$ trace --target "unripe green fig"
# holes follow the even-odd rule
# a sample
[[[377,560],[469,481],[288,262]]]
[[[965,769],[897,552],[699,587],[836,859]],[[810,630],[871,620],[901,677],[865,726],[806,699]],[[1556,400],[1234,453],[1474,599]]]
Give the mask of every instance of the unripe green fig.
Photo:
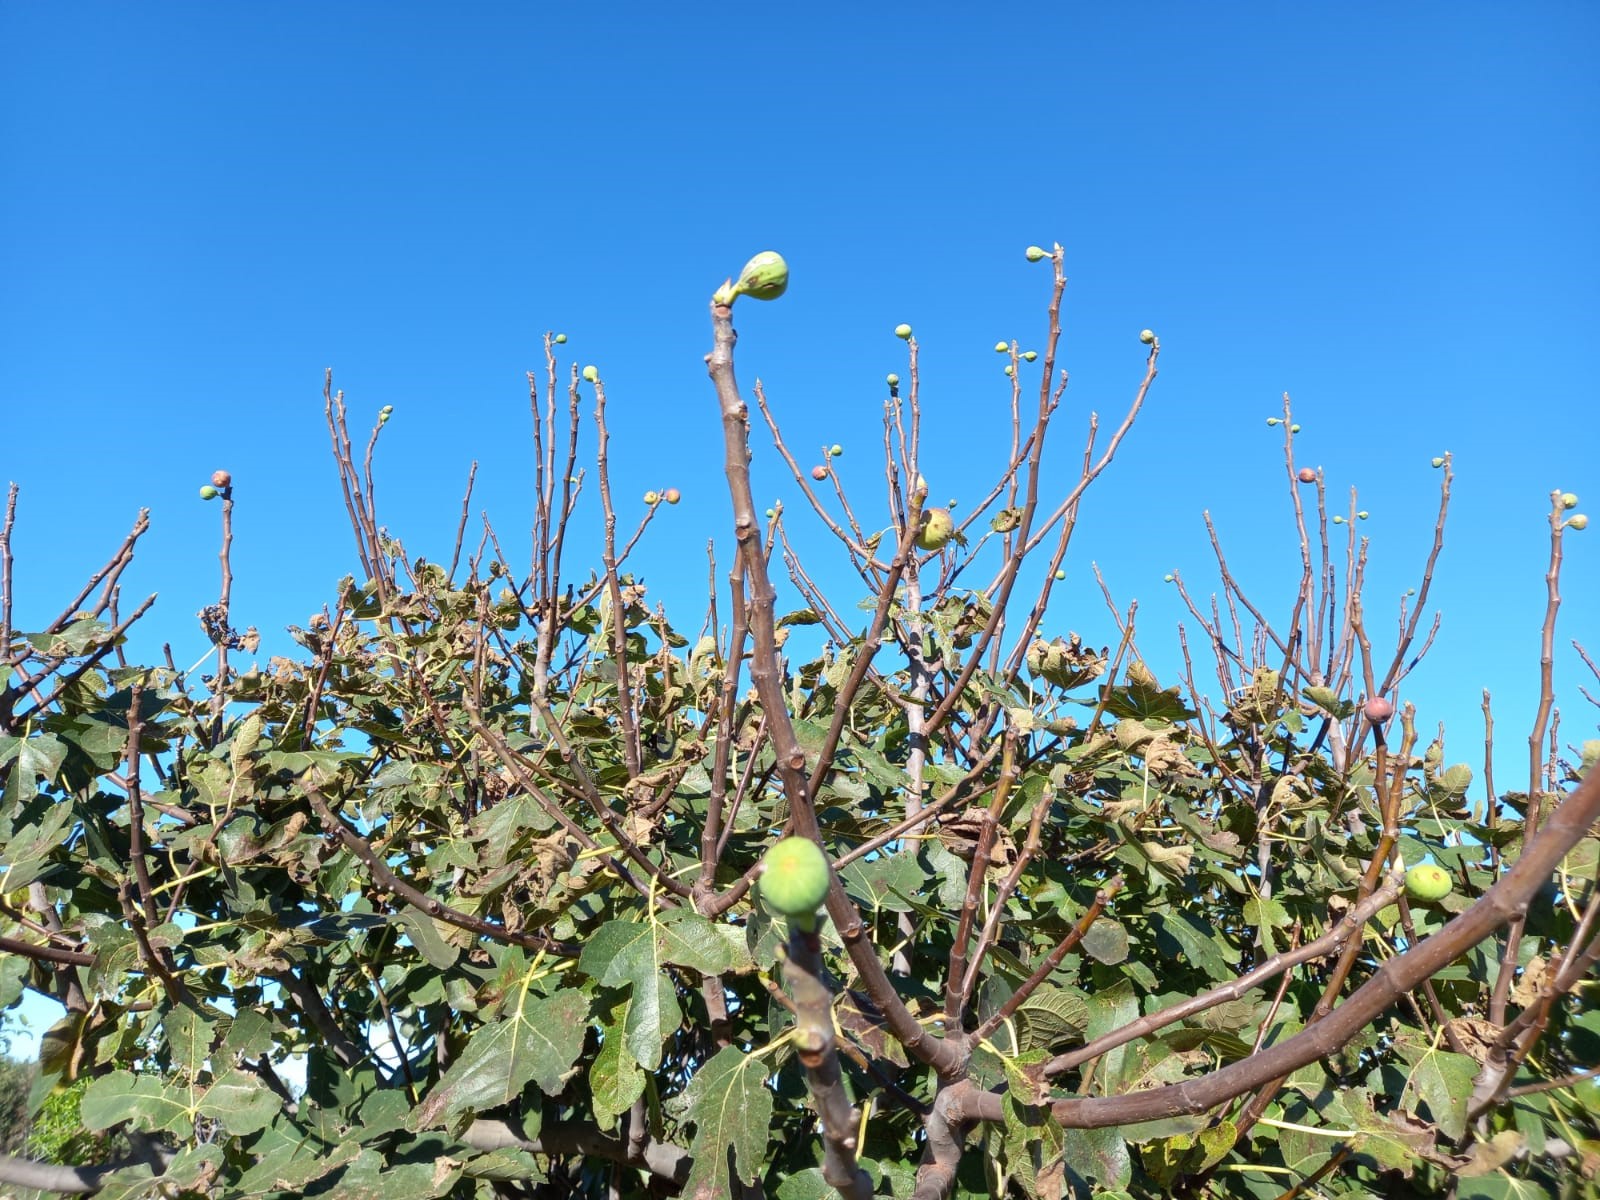
[[[565,344],[568,339],[566,333],[558,333],[554,335],[553,340],[555,344]]]
[[[784,258],[775,251],[764,251],[755,255],[746,263],[733,287],[733,296],[748,295],[755,299],[766,301],[774,300],[784,294],[789,280],[789,269]]]
[[[1013,375],[1014,369],[1012,365],[1008,364],[1002,369],[1006,375],[1009,376]]]
[[[1029,262],[1036,262],[1040,261],[1048,256],[1047,251],[1036,245],[1029,245],[1024,253]]]
[[[924,550],[933,551],[939,550],[949,543],[954,533],[953,520],[947,510],[940,508],[930,508],[925,511],[923,522],[915,537],[916,544]]]
[[[840,456],[845,452],[842,444],[835,443],[830,448],[830,455],[835,457]]]
[[[649,505],[654,506],[659,502],[660,498],[659,494],[653,490],[647,490],[643,496],[643,502]]]
[[[582,378],[586,381],[592,384],[598,382],[599,374],[597,367],[591,365],[583,367],[582,374]]]
[[[1290,432],[1296,434],[1300,432],[1301,428],[1300,424],[1296,423],[1290,426]]]
[[[1058,581],[1064,581],[1066,578],[1066,573],[1064,569],[1057,569],[1054,574],[1054,578]]]
[[[381,417],[386,417],[392,414],[393,410],[393,405],[383,405],[379,411]]]
[[[1266,424],[1270,427],[1274,427],[1282,423],[1280,418],[1274,417],[1270,417],[1266,419]]]
[[[897,387],[900,382],[899,376],[895,373],[891,373],[886,376],[886,383],[892,388]]]
[[[1000,353],[1007,353],[1009,350],[1009,342],[1001,341],[996,343],[995,348],[995,352]]]
[[[1146,345],[1150,345],[1154,344],[1156,340],[1156,336],[1153,330],[1147,328],[1141,331],[1139,335],[1139,340]]]
[[[776,510],[772,508],[765,509],[765,516],[770,520],[776,518]]]
[[[1171,583],[1174,581],[1174,575],[1169,573],[1169,574],[1164,575],[1164,582]]]
[[[1357,512],[1357,517],[1362,520],[1366,520],[1369,519],[1370,513],[1366,510],[1362,510]]]
[[[1029,350],[1022,353],[1021,357],[1026,361],[1031,362],[1036,360],[1038,356],[1036,351]]]
[[[1442,468],[1445,462],[1444,458],[1435,456],[1431,461],[1431,466],[1436,469]]]
[[[663,497],[668,504],[677,505],[681,498],[681,493],[676,487],[672,487],[665,490]]]
[[[830,884],[830,868],[824,852],[807,837],[792,836],[781,839],[770,848],[763,857],[759,886],[762,899],[769,908],[785,916],[796,918],[812,918],[827,896]]]
[[[901,323],[895,329],[895,335],[904,340],[909,340],[912,336],[912,328],[909,324]]]
[[[1408,898],[1419,902],[1432,903],[1444,899],[1452,890],[1452,881],[1449,873],[1436,864],[1424,863],[1409,868],[1405,876],[1405,885]]]
[[[1576,530],[1581,531],[1587,528],[1590,519],[1584,514],[1580,513],[1574,515],[1566,520],[1565,525]]]
[[[219,494],[219,490],[213,486],[208,484],[200,487],[199,492],[200,498],[205,501],[209,501],[215,499]]]
[[[1562,494],[1560,498],[1562,508],[1569,510],[1577,507],[1579,502],[1579,498],[1576,494],[1568,492]]]

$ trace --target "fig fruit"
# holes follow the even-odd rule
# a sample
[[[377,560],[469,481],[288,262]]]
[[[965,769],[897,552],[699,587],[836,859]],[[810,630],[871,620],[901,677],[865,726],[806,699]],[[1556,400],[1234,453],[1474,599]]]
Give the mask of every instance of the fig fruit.
[[[1153,330],[1147,328],[1141,331],[1139,335],[1139,340],[1146,345],[1153,345],[1156,340],[1156,336]]]
[[[1029,350],[1022,353],[1021,358],[1028,362],[1032,362],[1036,360],[1038,356],[1036,351]]]
[[[1290,432],[1295,435],[1301,431],[1301,426],[1297,423],[1290,425]]]
[[[898,375],[893,373],[887,374],[886,381],[891,388],[899,386],[900,381]]]
[[[682,496],[678,488],[672,487],[665,490],[663,494],[663,499],[669,504],[678,504]]]
[[[1581,531],[1587,528],[1589,521],[1588,517],[1584,514],[1578,513],[1569,518],[1565,521],[1565,525],[1576,530]]]
[[[1036,245],[1029,245],[1024,253],[1029,262],[1036,262],[1040,261],[1048,256],[1048,252]]]
[[[223,489],[231,486],[232,479],[231,473],[226,470],[218,470],[213,472],[211,478],[211,482],[213,486],[219,489]]]
[[[588,365],[583,368],[582,373],[582,378],[586,381],[592,384],[598,382],[599,378],[598,368],[592,365]]]
[[[209,484],[200,487],[199,492],[200,498],[205,501],[209,501],[214,499],[220,494],[217,488]]]
[[[746,263],[733,287],[733,296],[748,295],[755,299],[766,301],[777,299],[786,291],[789,278],[789,270],[786,262],[781,255],[773,251],[764,251],[755,255]]]
[[[995,348],[995,352],[1000,353],[1007,353],[1009,350],[1009,344],[1004,341],[996,342]]]
[[[558,333],[554,335],[553,340],[555,344],[565,344],[568,339],[566,333]]]
[[[916,544],[922,549],[932,551],[940,550],[949,543],[954,534],[954,523],[948,511],[942,508],[930,508],[925,511],[923,522],[915,537]]]
[[[1431,461],[1431,466],[1436,469],[1441,468],[1445,462],[1444,458],[1435,456]]]
[[[1274,417],[1270,417],[1266,419],[1266,424],[1270,427],[1274,427],[1282,423],[1280,418]]]
[[[897,325],[894,332],[896,336],[904,340],[909,340],[912,336],[912,327],[908,324],[902,323]]]
[[[1453,888],[1450,874],[1436,864],[1424,863],[1409,868],[1405,876],[1405,886],[1408,897],[1416,902],[1432,903],[1444,899]]]
[[[830,884],[830,870],[828,861],[822,850],[808,838],[793,836],[780,839],[764,854],[759,885],[761,897],[768,907],[782,915],[798,918],[813,917],[827,896]]]
[[[1375,725],[1385,722],[1393,715],[1394,709],[1392,702],[1382,697],[1375,697],[1366,701],[1363,707],[1363,712],[1368,721]]]
[[[1560,498],[1562,508],[1569,510],[1578,507],[1579,499],[1576,494],[1568,492],[1562,494]]]
[[[652,506],[656,505],[660,500],[659,494],[653,490],[647,490],[643,496],[643,502]]]
[[[1307,467],[1302,467],[1297,473],[1297,479],[1302,483],[1312,483],[1316,481],[1316,473],[1314,469]]]
[[[842,444],[835,443],[830,448],[830,455],[834,457],[842,456],[844,449]]]

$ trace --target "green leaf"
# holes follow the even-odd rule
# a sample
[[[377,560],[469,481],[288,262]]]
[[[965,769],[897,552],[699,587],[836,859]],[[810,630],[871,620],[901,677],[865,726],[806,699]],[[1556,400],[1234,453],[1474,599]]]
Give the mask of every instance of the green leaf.
[[[464,1053],[448,1070],[415,1111],[408,1125],[413,1130],[455,1124],[461,1115],[505,1104],[517,1098],[531,1079],[550,1095],[563,1087],[565,1075],[581,1052],[587,1028],[589,998],[581,992],[565,989],[548,998],[525,993],[519,1010],[507,1018],[476,1029]]]
[[[686,1118],[696,1126],[690,1149],[693,1165],[681,1194],[687,1197],[725,1197],[737,1194],[732,1182],[733,1176],[752,1186],[758,1181],[765,1160],[773,1098],[765,1082],[770,1065],[731,1046],[724,1048],[696,1073],[685,1094]]]
[[[1441,1050],[1431,1050],[1414,1063],[1405,1089],[1427,1103],[1430,1114],[1444,1135],[1453,1141],[1464,1135],[1467,1110],[1478,1066],[1474,1058]],[[1406,1105],[1406,1111],[1415,1113],[1416,1106],[1414,1100]]]
[[[252,1134],[266,1128],[280,1112],[281,1103],[278,1097],[255,1076],[236,1068],[226,1072],[207,1089],[199,1104],[200,1114],[218,1118],[228,1132],[235,1135]]]
[[[122,1121],[132,1121],[137,1128],[146,1131],[169,1131],[184,1139],[192,1133],[194,1109],[190,1106],[188,1092],[166,1087],[152,1075],[135,1075],[125,1070],[118,1070],[92,1081],[82,1096],[80,1111],[84,1126],[91,1130],[104,1130]]]

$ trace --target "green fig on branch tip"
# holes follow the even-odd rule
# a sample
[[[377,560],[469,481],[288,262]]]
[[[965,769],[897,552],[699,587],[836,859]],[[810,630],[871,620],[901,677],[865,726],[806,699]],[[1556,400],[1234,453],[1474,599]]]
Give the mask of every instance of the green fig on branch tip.
[[[1423,863],[1412,867],[1406,872],[1405,879],[1406,892],[1410,899],[1425,903],[1438,902],[1450,894],[1452,883],[1449,873],[1434,863]]]
[[[732,287],[732,296],[728,302],[739,295],[748,295],[755,299],[766,301],[777,299],[786,291],[789,279],[789,269],[783,257],[776,252],[768,250],[756,254],[744,265],[737,280]]]
[[[941,508],[930,508],[925,511],[924,520],[915,537],[916,544],[923,550],[938,551],[948,544],[954,534],[954,523],[948,511]]]
[[[1000,353],[1007,353],[1009,350],[1009,343],[1002,341],[998,341],[995,346],[995,352]]]
[[[586,381],[592,384],[597,383],[599,379],[599,375],[598,368],[592,365],[588,365],[583,368],[582,373],[582,378]]]
[[[564,333],[556,333],[553,338],[554,343],[559,344],[565,344],[568,339],[567,335]]]
[[[835,443],[830,448],[830,455],[834,457],[841,456],[844,452],[843,444]]]
[[[1139,338],[1141,342],[1147,345],[1153,345],[1156,340],[1156,336],[1153,330],[1147,328],[1141,331]]]
[[[814,928],[815,914],[828,895],[830,883],[830,868],[824,852],[807,837],[792,836],[781,839],[770,848],[763,857],[759,885],[761,898],[768,907],[780,914],[803,922],[810,921],[808,928]]]
[[[900,382],[899,375],[892,373],[887,375],[886,380],[887,384],[892,388],[898,386]]]
[[[1029,245],[1024,253],[1029,262],[1036,262],[1040,261],[1048,256],[1048,252],[1036,245]]]
[[[909,340],[912,336],[913,331],[911,325],[906,323],[902,323],[897,325],[894,332],[896,336],[904,340]]]
[[[643,496],[643,502],[648,505],[653,506],[657,504],[661,498],[657,492],[653,490],[647,490]]]

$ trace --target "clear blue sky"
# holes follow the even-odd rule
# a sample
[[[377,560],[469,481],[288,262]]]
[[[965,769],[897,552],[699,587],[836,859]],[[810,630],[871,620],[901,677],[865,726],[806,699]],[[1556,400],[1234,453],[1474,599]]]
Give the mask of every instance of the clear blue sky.
[[[792,17],[750,6],[11,4],[0,7],[0,396],[4,476],[23,485],[17,548],[21,616],[38,619],[114,547],[141,505],[153,519],[128,591],[162,593],[136,648],[193,662],[205,648],[194,612],[215,595],[217,509],[194,494],[215,466],[238,480],[235,615],[279,649],[355,563],[322,428],[320,379],[330,365],[358,415],[395,405],[380,458],[382,516],[415,553],[446,554],[469,462],[480,464],[478,500],[515,545],[528,527],[526,382],[543,330],[565,330],[572,359],[601,366],[612,401],[616,477],[623,496],[676,483],[685,503],[667,512],[638,566],[682,626],[698,629],[707,536],[729,545],[714,402],[704,374],[708,294],[754,250],[781,249],[794,269],[788,297],[739,307],[741,381],[763,377],[797,447],[846,443],[841,468],[858,491],[870,486],[884,373],[905,368],[897,322],[915,325],[922,348],[933,491],[976,497],[980,467],[998,459],[1008,393],[995,340],[1040,344],[1047,273],[1021,256],[1029,242],[1067,246],[1066,363],[1074,374],[1054,456],[1066,484],[1084,411],[1120,412],[1142,369],[1141,327],[1161,332],[1164,367],[1144,418],[1091,501],[1051,628],[1114,641],[1086,565],[1098,559],[1122,599],[1140,598],[1147,649],[1174,646],[1175,599],[1160,578],[1176,566],[1202,594],[1212,583],[1200,510],[1209,505],[1265,606],[1284,613],[1294,569],[1277,438],[1263,424],[1289,390],[1304,428],[1299,453],[1373,513],[1373,607],[1381,652],[1432,529],[1439,452],[1457,454],[1457,501],[1438,583],[1447,618],[1436,648],[1405,694],[1454,730],[1453,756],[1478,760],[1477,689],[1493,686],[1505,745],[1504,786],[1517,786],[1534,691],[1549,489],[1575,490],[1600,518],[1595,382],[1600,9],[1591,4],[810,6]],[[1600,524],[1569,540],[1564,633],[1600,650]],[[1594,734],[1570,652],[1557,674],[1572,740]],[[757,457],[758,497],[791,496],[771,457]]]

